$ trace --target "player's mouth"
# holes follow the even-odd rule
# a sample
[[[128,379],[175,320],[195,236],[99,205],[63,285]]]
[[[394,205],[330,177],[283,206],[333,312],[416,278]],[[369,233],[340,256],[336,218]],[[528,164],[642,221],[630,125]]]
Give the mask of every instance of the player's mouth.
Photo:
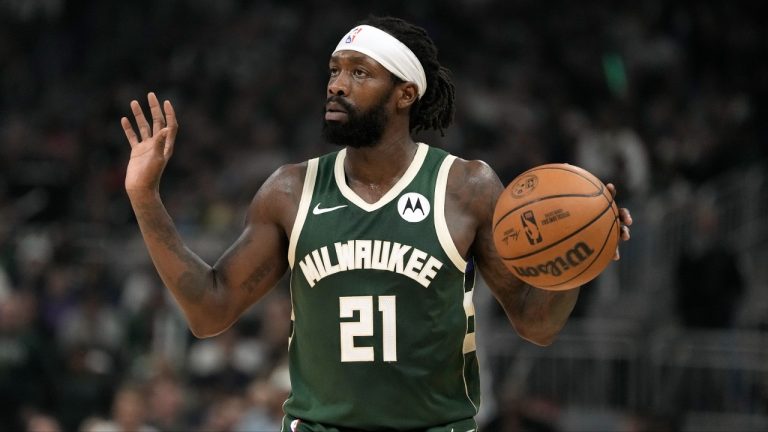
[[[348,116],[348,112],[342,105],[337,102],[330,102],[326,104],[325,119],[327,121],[341,121],[346,120]]]

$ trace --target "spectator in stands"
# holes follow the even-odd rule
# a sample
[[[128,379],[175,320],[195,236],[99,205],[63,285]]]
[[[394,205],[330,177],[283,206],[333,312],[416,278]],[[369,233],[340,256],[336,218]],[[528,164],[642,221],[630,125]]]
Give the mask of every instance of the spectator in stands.
[[[740,301],[744,292],[745,282],[740,268],[737,254],[733,251],[727,240],[718,235],[721,231],[719,210],[711,201],[703,200],[691,206],[693,210],[691,231],[689,235],[687,248],[683,250],[677,264],[677,275],[675,308],[683,326],[695,328],[726,328],[734,325]]]
[[[638,133],[626,123],[626,119],[622,119],[622,113],[625,109],[614,104],[605,103],[598,109],[597,120],[593,126],[585,125],[581,131],[576,144],[575,164],[589,171],[606,183],[610,182],[615,184],[622,192],[624,200],[643,197],[649,191],[651,180],[651,175],[647,150]]]
[[[0,302],[0,425],[3,429],[14,430],[24,429],[22,414],[31,408],[43,408],[51,403],[51,392],[56,364],[45,341],[35,326],[36,300],[30,291],[14,292],[7,298]]]
[[[185,391],[179,380],[168,374],[164,374],[151,380],[148,393],[148,413],[147,417],[149,425],[161,432],[167,432],[186,431],[191,429],[190,425],[188,424],[185,409],[186,402]]]
[[[28,415],[26,419],[26,425],[25,432],[61,432],[62,429],[57,420],[49,415],[39,412],[33,412]]]
[[[128,384],[120,388],[115,395],[112,407],[112,419],[106,423],[111,426],[105,428],[121,432],[158,432],[155,428],[146,424],[147,416],[147,396],[144,390],[137,386]]]

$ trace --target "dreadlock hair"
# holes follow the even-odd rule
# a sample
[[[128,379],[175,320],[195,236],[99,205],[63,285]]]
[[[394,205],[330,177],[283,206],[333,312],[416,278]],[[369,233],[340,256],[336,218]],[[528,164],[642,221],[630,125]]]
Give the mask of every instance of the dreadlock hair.
[[[386,17],[370,16],[358,24],[365,24],[378,28],[396,38],[410,49],[421,63],[426,75],[427,87],[426,93],[412,105],[410,112],[410,128],[411,132],[430,129],[439,131],[442,137],[444,132],[453,121],[455,88],[450,76],[450,71],[439,63],[437,57],[438,49],[427,33],[423,28],[394,17]],[[397,81],[402,81],[398,77],[392,76]]]

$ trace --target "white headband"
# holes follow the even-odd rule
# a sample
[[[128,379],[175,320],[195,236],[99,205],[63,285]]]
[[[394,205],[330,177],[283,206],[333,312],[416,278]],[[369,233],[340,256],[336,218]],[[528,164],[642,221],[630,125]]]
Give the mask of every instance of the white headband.
[[[396,76],[407,82],[413,82],[418,86],[419,98],[423,96],[427,88],[425,72],[419,60],[409,48],[393,36],[375,27],[367,25],[361,25],[353,29],[342,38],[333,53],[344,50],[353,50],[371,57]]]

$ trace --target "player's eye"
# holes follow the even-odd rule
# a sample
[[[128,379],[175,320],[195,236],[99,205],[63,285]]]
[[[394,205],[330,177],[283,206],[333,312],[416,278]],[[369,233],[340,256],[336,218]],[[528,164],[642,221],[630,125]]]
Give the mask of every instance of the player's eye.
[[[334,67],[330,67],[329,70],[329,76],[334,77],[334,76],[338,75],[338,68]]]
[[[356,69],[353,71],[353,75],[356,77],[364,77],[368,75],[366,71],[362,69]]]

